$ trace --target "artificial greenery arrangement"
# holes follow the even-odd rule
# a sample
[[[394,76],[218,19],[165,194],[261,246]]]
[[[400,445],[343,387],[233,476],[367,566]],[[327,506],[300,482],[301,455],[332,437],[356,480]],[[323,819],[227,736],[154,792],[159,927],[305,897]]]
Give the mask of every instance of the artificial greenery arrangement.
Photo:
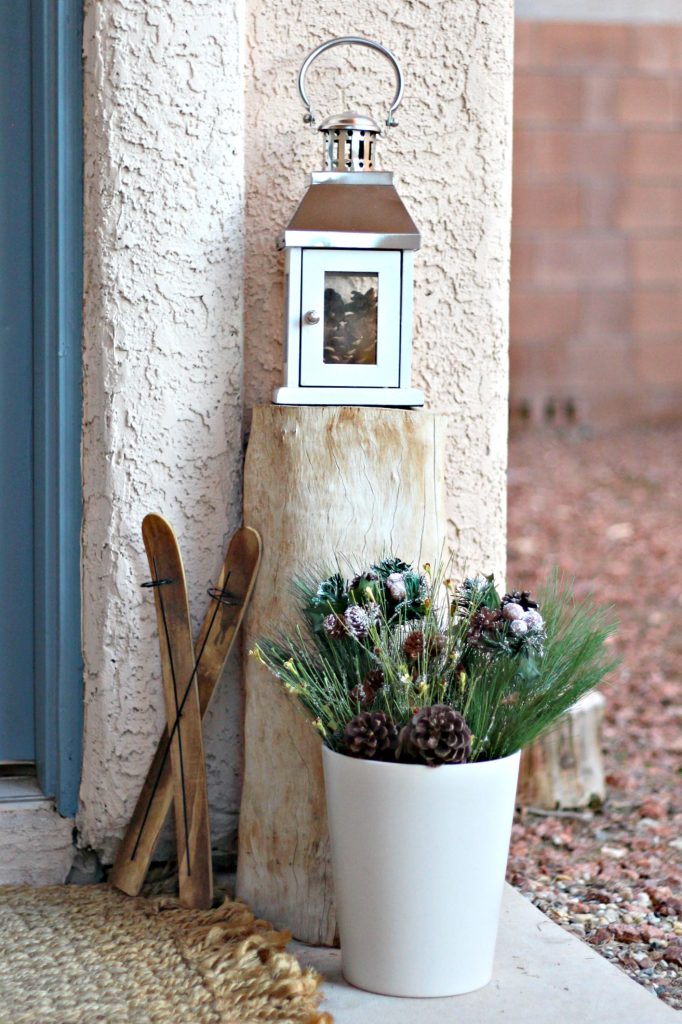
[[[594,688],[615,665],[604,645],[616,626],[608,611],[574,597],[571,587],[552,577],[536,602],[527,591],[499,594],[492,576],[468,578],[459,586],[446,578],[446,569],[424,566],[422,573],[398,558],[386,558],[346,580],[340,570],[320,581],[314,574],[293,581],[302,621],[277,636],[260,639],[253,652],[313,716],[313,723],[330,749],[358,758],[435,766],[502,758],[528,745],[584,694]]]

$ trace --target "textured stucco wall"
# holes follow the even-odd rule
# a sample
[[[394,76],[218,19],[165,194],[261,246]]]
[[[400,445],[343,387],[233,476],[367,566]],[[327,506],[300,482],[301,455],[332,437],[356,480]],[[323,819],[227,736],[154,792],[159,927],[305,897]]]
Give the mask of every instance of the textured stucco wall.
[[[321,141],[304,127],[295,80],[299,65],[307,51],[331,36],[356,34],[378,39],[396,53],[406,74],[405,100],[398,112],[399,127],[380,142],[380,165],[395,172],[399,189],[423,234],[423,248],[416,256],[414,378],[426,391],[428,408],[450,414],[447,460],[448,510],[452,542],[460,568],[503,571],[505,558],[508,284],[511,166],[513,0],[357,0],[351,8],[317,0],[305,0],[293,7],[278,0],[250,0],[247,27],[247,224],[245,302],[245,390],[247,406],[268,401],[281,373],[282,256],[274,250],[274,239],[303,193],[307,171],[321,167]],[[372,109],[382,120],[394,87],[390,67],[381,56],[363,49],[342,47],[323,55],[308,74],[309,93],[321,117],[354,106]]]
[[[341,16],[332,2],[250,0],[85,0],[86,242],[83,588],[86,683],[85,753],[79,818],[80,840],[110,858],[149,763],[163,716],[153,606],[138,584],[148,575],[139,530],[144,512],[158,509],[174,522],[184,551],[195,621],[204,612],[206,587],[219,566],[224,538],[241,517],[242,287],[245,305],[244,397],[246,408],[268,401],[281,373],[282,262],[273,242],[304,189],[306,172],[319,165],[319,140],[304,129],[294,80],[305,52],[332,35],[354,32],[379,38],[398,53],[407,74],[407,91],[399,128],[382,144],[383,165],[397,172],[399,186],[424,234],[424,246],[417,258],[415,301],[415,382],[425,388],[430,408],[450,414],[447,480],[452,537],[461,567],[503,569],[505,540],[507,314],[511,141],[512,0],[360,0]],[[235,822],[239,786],[238,685],[233,677],[222,685],[207,729],[214,836],[220,846]],[[325,114],[379,97],[379,115],[392,88],[391,70],[376,56],[337,50],[325,57],[308,81]],[[241,66],[241,27],[247,30],[245,78]],[[365,66],[373,70],[365,82],[355,72]],[[244,180],[247,197],[244,244]]]
[[[126,824],[158,738],[163,712],[153,600],[139,585],[148,575],[140,533],[141,520],[147,511],[159,511],[174,523],[184,556],[195,623],[205,613],[207,588],[222,562],[225,539],[241,517],[243,154],[242,18],[240,0],[85,0],[85,203],[83,627],[86,693],[83,777],[79,817],[80,839],[110,858],[113,838]],[[239,685],[233,674],[222,682],[206,729],[214,836],[223,845],[238,803]]]

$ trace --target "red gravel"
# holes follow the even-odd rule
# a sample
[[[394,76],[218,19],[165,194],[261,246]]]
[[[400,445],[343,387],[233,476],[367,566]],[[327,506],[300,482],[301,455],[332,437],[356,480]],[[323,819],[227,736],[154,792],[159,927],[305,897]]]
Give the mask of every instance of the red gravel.
[[[631,429],[595,436],[524,433],[510,443],[508,585],[534,589],[555,565],[575,579],[578,594],[592,589],[600,602],[615,605],[621,626],[613,647],[624,661],[603,689],[607,701],[604,746],[609,793],[603,808],[547,817],[528,810],[518,813],[512,839],[508,879],[553,919],[581,937],[672,1006],[682,1008],[682,557],[682,426],[659,429]]]

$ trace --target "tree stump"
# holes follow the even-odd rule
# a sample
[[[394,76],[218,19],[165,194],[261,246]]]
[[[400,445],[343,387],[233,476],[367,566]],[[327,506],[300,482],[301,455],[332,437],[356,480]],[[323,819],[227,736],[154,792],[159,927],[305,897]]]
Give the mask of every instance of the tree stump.
[[[601,726],[605,702],[601,693],[593,692],[583,697],[562,717],[554,728],[523,751],[516,803],[552,810],[563,808],[576,809],[586,807],[594,800],[603,801],[606,793],[601,745]]]
[[[255,408],[246,460],[244,486],[244,522],[262,534],[263,555],[259,579],[245,622],[245,639],[250,648],[258,637],[296,619],[291,577],[309,567],[332,570],[337,553],[364,565],[391,553],[418,564],[437,560],[444,550],[446,535],[444,480],[445,418],[421,411],[395,409],[267,406]],[[328,945],[335,942],[336,928],[320,742],[303,713],[254,658],[245,660],[245,763],[239,834],[237,893],[258,913],[306,943]]]

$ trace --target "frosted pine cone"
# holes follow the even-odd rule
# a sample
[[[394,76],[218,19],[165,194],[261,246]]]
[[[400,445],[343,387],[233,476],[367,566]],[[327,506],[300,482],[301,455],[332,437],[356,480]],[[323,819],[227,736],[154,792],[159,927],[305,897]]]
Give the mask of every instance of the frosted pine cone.
[[[544,620],[538,611],[530,607],[524,614],[523,618],[526,623],[529,630],[539,631],[544,629]]]
[[[502,608],[502,616],[507,622],[511,632],[518,636],[528,633],[540,633],[544,631],[544,620],[535,607],[528,607],[525,611],[521,604],[513,601],[508,601]]]
[[[467,762],[470,753],[471,733],[463,717],[449,705],[440,704],[420,709],[400,732],[399,743],[396,757],[400,760],[423,762],[432,767],[444,764],[458,764]]]
[[[396,604],[406,599],[407,593],[403,573],[394,572],[389,575],[385,582],[386,589],[390,597]]]
[[[357,639],[364,639],[368,634],[370,627],[370,618],[366,610],[362,607],[358,605],[352,605],[345,611],[343,619],[346,631]]]
[[[343,619],[332,612],[323,619],[323,627],[328,636],[334,639],[339,639],[346,635],[346,628]]]
[[[502,609],[502,615],[509,622],[521,619],[524,617],[524,611],[521,605],[515,602],[507,602]]]
[[[348,722],[344,730],[344,752],[351,756],[366,759],[384,760],[393,759],[398,740],[398,729],[390,719],[382,711],[372,712],[366,711],[357,715]]]

